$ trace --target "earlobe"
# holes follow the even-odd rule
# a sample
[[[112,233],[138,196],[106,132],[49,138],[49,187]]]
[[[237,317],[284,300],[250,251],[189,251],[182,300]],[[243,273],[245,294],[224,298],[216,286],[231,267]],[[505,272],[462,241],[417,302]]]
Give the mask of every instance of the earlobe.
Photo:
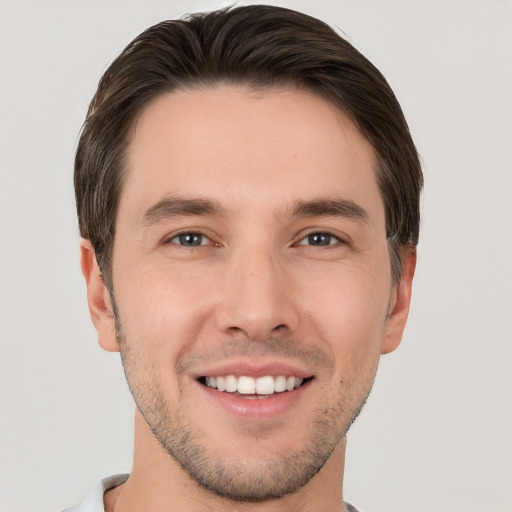
[[[416,248],[411,248],[405,250],[402,256],[402,276],[399,282],[393,291],[387,318],[385,328],[381,349],[381,353],[384,354],[394,351],[400,344],[408,316],[412,291],[412,285],[416,264]]]
[[[80,247],[81,253],[81,265],[82,273],[85,279],[87,288],[87,298],[91,319],[98,333],[98,342],[103,349],[114,352],[119,351],[119,347],[116,335],[115,320],[109,293],[98,265],[95,251],[89,240],[82,240]]]

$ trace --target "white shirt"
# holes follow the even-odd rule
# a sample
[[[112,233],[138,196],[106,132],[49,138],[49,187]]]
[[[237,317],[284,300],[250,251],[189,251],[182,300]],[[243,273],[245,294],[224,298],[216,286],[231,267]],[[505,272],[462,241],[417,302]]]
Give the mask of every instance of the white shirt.
[[[118,474],[103,479],[93,486],[83,501],[79,504],[63,510],[62,512],[104,512],[104,494],[109,490],[125,482],[128,478],[130,474]],[[357,509],[347,503],[345,505],[347,512],[357,512]]]
[[[103,501],[105,492],[125,482],[128,478],[130,474],[118,474],[103,479],[96,483],[90,490],[83,501],[79,504],[63,510],[62,512],[104,512],[104,501]]]

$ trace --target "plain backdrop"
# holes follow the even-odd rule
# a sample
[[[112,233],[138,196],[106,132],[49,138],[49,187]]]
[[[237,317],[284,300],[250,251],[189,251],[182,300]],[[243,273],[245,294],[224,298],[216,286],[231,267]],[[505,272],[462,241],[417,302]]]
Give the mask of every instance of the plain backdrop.
[[[273,2],[318,16],[339,30],[383,71],[401,102],[424,163],[423,221],[411,316],[401,348],[382,359],[372,397],[349,434],[344,496],[366,512],[512,512],[512,3],[508,1],[321,1]],[[227,5],[226,1],[56,1],[0,0],[0,416],[0,512],[57,511],[79,501],[98,478],[131,469],[133,406],[117,355],[101,351],[87,311],[85,288],[79,269],[79,242],[72,185],[72,167],[77,135],[99,78],[116,54],[139,32],[158,21]]]

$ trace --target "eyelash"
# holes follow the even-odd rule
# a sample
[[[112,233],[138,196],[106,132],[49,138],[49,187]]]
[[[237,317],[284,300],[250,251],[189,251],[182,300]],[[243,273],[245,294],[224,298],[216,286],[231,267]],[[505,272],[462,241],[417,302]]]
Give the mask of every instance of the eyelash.
[[[195,248],[207,245],[210,245],[201,243],[198,245],[186,245],[179,243],[173,242],[173,240],[188,236],[197,236],[207,240],[211,242],[211,238],[203,233],[196,231],[188,231],[186,232],[181,232],[163,242],[165,243],[169,243],[183,247],[188,248]]]
[[[347,242],[336,235],[328,231],[313,231],[315,232],[308,233],[297,242],[292,245],[297,246],[303,246],[308,245],[312,247],[328,247],[340,244],[346,244]],[[187,248],[195,248],[208,245],[210,244],[201,243],[197,245],[187,245],[180,243],[173,242],[173,240],[188,236],[194,236],[203,237],[201,242],[205,239],[211,241],[210,237],[198,231],[188,231],[179,233],[164,241],[164,243],[169,243]],[[316,235],[324,235],[329,237],[335,239],[335,243],[329,243],[325,245],[318,245],[302,243],[309,238]],[[218,246],[220,244],[213,244]]]
[[[335,243],[329,243],[325,245],[318,245],[315,247],[327,247],[334,246],[340,244],[346,244],[347,242],[336,235],[329,231],[323,230],[321,231],[316,231],[308,233],[300,240],[294,245],[309,245],[307,244],[302,244],[302,242],[310,237],[317,235],[325,235],[335,240]],[[316,246],[312,244],[308,244],[312,247]]]

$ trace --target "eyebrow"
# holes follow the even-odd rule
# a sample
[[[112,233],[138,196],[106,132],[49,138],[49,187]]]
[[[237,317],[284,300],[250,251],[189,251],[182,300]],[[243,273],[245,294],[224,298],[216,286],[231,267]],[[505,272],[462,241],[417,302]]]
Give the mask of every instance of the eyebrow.
[[[323,199],[315,199],[306,201],[300,200],[294,202],[291,209],[291,215],[301,217],[325,217],[329,216],[346,218],[360,222],[365,224],[369,224],[369,216],[366,210],[352,200],[337,198],[327,198]]]
[[[142,220],[142,225],[148,227],[167,219],[179,216],[215,216],[224,217],[228,216],[226,209],[218,202],[202,198],[191,198],[170,196],[163,199],[145,211]],[[296,217],[343,217],[363,223],[369,223],[368,213],[359,205],[351,200],[336,198],[320,198],[311,200],[298,200],[294,202],[289,210],[289,215]]]
[[[166,197],[148,209],[144,214],[142,220],[142,224],[148,227],[170,218],[178,216],[226,216],[225,209],[218,203],[211,200],[200,198],[170,197]]]

